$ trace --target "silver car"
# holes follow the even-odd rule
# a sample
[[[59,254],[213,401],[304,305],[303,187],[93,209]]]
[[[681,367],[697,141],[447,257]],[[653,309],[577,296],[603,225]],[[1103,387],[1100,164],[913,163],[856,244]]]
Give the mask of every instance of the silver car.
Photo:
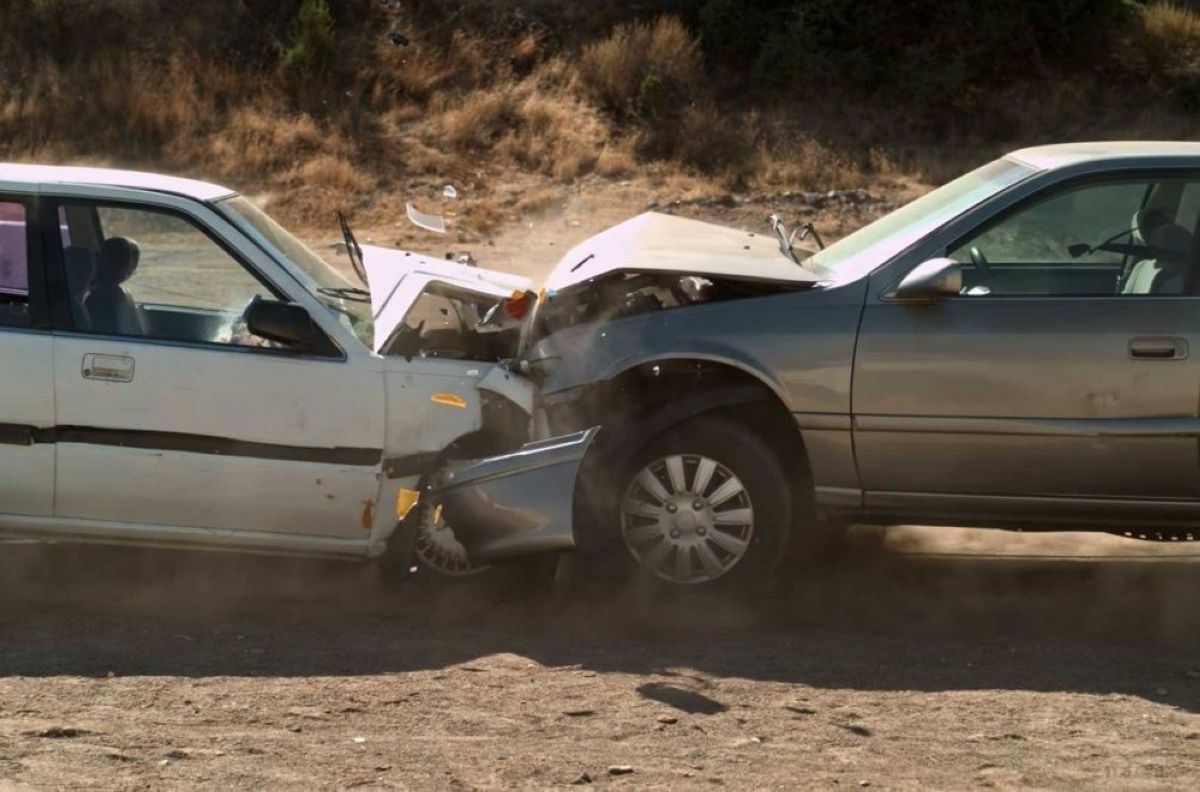
[[[1016,151],[959,178],[826,248],[803,254],[777,221],[772,235],[735,232],[673,217],[647,215],[589,240],[567,254],[531,320],[520,365],[540,386],[535,425],[544,438],[600,426],[580,473],[573,520],[525,511],[527,458],[498,458],[452,473],[441,493],[457,526],[493,525],[495,514],[513,516],[506,547],[573,547],[592,562],[681,584],[746,585],[814,552],[834,527],[851,521],[1105,530],[1163,539],[1195,538],[1200,515],[1200,367],[1191,352],[1200,349],[1200,143],[1126,143],[1051,145]],[[553,288],[569,272],[573,282]]]

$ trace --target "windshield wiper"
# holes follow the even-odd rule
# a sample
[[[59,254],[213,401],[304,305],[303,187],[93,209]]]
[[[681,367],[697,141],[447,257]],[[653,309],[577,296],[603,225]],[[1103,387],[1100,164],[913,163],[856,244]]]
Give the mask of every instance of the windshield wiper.
[[[362,250],[353,233],[346,217],[343,212],[338,212],[339,223],[348,256],[355,272],[363,284],[367,285],[367,277],[363,262]]]
[[[319,287],[316,291],[320,294],[355,302],[370,302],[370,293],[368,290],[356,287]]]

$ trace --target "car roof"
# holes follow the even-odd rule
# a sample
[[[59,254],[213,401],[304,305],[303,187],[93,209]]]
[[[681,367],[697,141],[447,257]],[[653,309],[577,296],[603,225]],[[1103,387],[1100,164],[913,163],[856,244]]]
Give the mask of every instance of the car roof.
[[[1200,160],[1200,143],[1167,141],[1099,141],[1046,145],[1021,149],[1007,154],[1008,158],[1013,159],[1042,170],[1051,170],[1082,163],[1108,160],[1165,159],[1177,159]]]
[[[202,201],[214,201],[237,194],[228,188],[206,182],[151,173],[107,168],[0,163],[0,183],[35,184],[63,184],[109,186],[144,190],[174,194]]]

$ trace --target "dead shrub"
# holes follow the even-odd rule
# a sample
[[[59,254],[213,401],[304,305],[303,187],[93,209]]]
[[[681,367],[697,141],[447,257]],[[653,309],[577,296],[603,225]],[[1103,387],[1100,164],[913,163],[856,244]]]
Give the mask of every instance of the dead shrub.
[[[639,97],[647,80],[660,82],[670,90],[690,95],[702,78],[703,59],[699,41],[676,16],[663,16],[651,23],[631,23],[617,26],[609,37],[586,47],[580,57],[579,66],[584,84],[595,99],[609,109],[621,112],[636,112]]]
[[[619,178],[627,176],[634,172],[637,166],[636,160],[632,152],[625,145],[611,144],[605,146],[601,151],[597,159],[595,170],[599,175],[609,178]]]
[[[1142,72],[1157,90],[1173,96],[1189,109],[1200,107],[1200,14],[1190,8],[1170,2],[1155,2],[1141,10],[1141,27],[1134,39],[1130,57],[1135,69]]]
[[[512,127],[514,112],[511,91],[504,89],[475,91],[455,108],[446,112],[440,119],[441,128],[446,142],[458,149],[486,148],[491,146],[505,129]]]
[[[225,126],[209,143],[206,159],[221,173],[230,174],[239,173],[252,176],[264,176],[285,168],[294,167],[298,162],[314,153],[330,146],[331,140],[328,132],[322,130],[310,115],[305,114],[290,116],[282,115],[265,108],[242,107],[233,112]]]
[[[375,180],[347,160],[334,156],[321,154],[298,165],[283,175],[279,181],[283,189],[270,208],[287,221],[303,226],[328,226],[337,211],[349,211],[368,202],[373,196]]]
[[[708,174],[722,173],[738,178],[742,177],[750,166],[755,155],[756,119],[751,116],[733,116],[723,113],[712,104],[687,108],[678,129],[662,131],[660,135],[668,135],[676,157],[684,163]]]
[[[866,185],[866,176],[856,164],[822,142],[809,139],[792,146],[775,150],[759,149],[756,170],[759,175],[758,180],[764,187],[792,190],[822,190],[857,188]]]

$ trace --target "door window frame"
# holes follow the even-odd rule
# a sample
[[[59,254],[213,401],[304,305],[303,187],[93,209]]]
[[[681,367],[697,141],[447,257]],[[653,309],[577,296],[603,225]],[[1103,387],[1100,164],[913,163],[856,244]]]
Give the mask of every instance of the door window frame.
[[[311,360],[344,362],[347,358],[345,348],[314,320],[313,325],[327,338],[329,349],[336,350],[335,354],[310,353],[282,348],[250,346],[204,341],[190,341],[142,336],[105,334],[76,329],[70,309],[69,289],[66,280],[64,254],[58,216],[59,206],[85,204],[94,209],[108,207],[168,215],[186,223],[204,235],[265,289],[276,300],[287,303],[295,303],[288,294],[242,254],[233,243],[223,237],[197,216],[173,206],[122,197],[98,196],[42,195],[42,219],[50,218],[52,222],[42,222],[42,244],[52,302],[50,325],[54,331],[84,337],[135,343],[226,351]],[[311,313],[311,307],[301,306]]]

